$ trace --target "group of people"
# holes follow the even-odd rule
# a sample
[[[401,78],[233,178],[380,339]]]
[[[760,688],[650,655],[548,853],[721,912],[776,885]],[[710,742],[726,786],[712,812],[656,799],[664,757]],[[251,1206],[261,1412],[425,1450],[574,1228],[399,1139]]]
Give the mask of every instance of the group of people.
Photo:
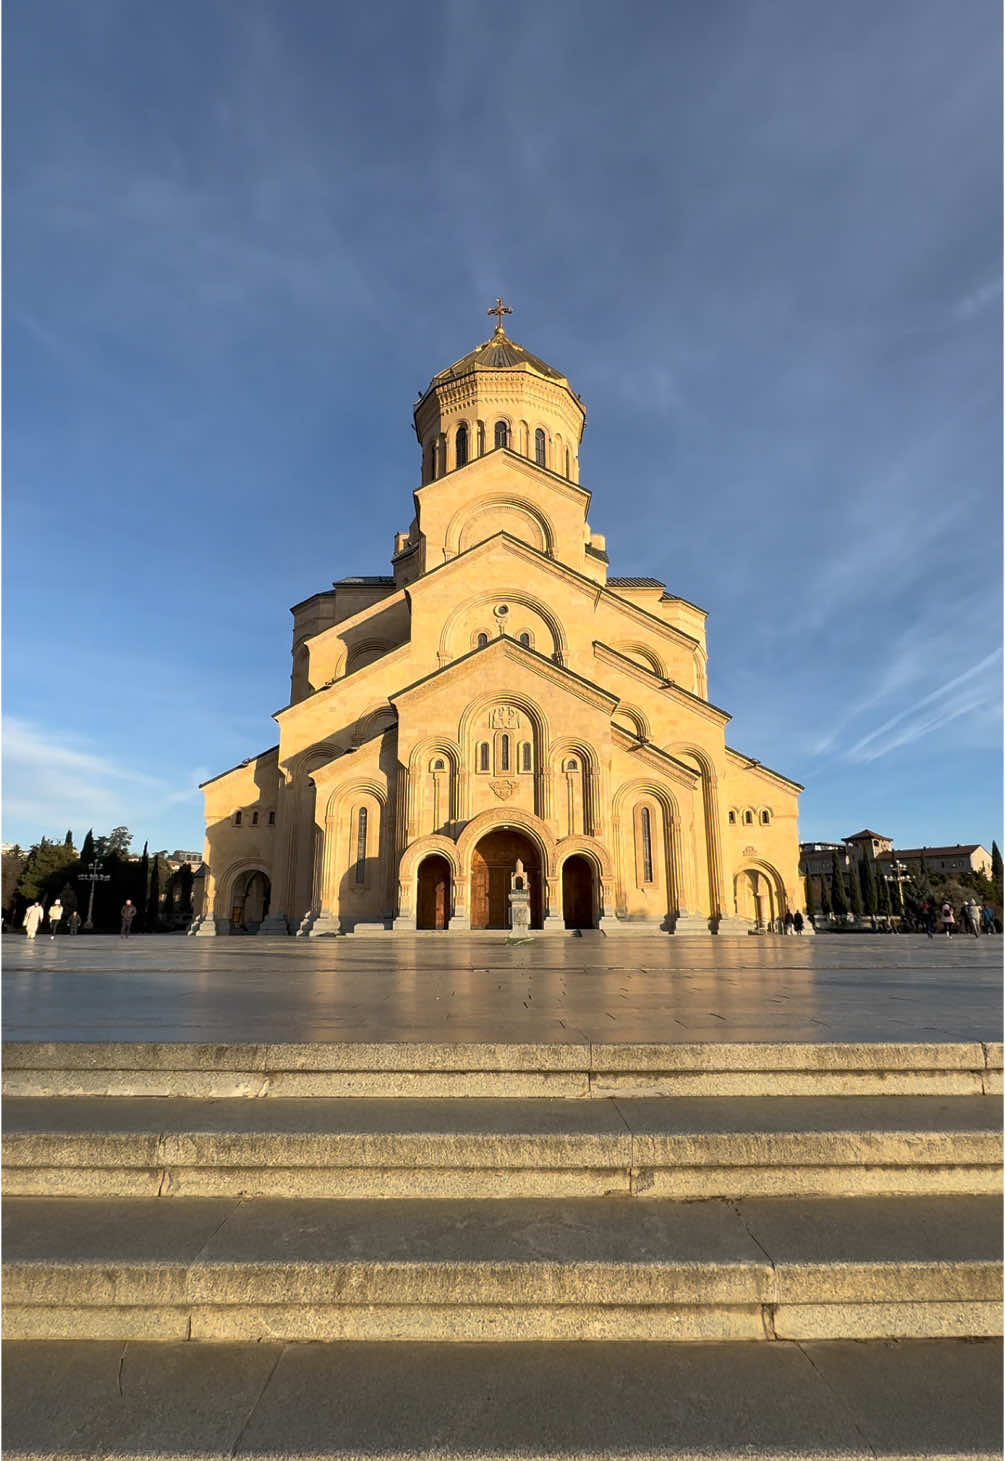
[[[990,905],[979,906],[972,897],[961,905],[958,920],[952,904],[948,900],[944,902],[938,915],[945,936],[949,937],[958,931],[977,937],[993,934],[997,931],[994,911]],[[934,937],[937,918],[935,905],[926,901],[921,908],[922,922],[928,937]]]
[[[23,923],[28,940],[34,940],[46,915],[40,902],[36,899],[26,910]],[[58,928],[64,917],[64,911],[61,900],[57,898],[49,907],[48,916],[50,938],[54,938]],[[136,909],[131,899],[127,899],[121,910],[120,937],[129,937]],[[78,934],[81,924],[80,914],[75,907],[65,914],[68,934],[74,935]]]
[[[782,921],[783,925],[783,931],[785,935],[802,935],[804,927],[804,919],[800,910],[787,910]]]

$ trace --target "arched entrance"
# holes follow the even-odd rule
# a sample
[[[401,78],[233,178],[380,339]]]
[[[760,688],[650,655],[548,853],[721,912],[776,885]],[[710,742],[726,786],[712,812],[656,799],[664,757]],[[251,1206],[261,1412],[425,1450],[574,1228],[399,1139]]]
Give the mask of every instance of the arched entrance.
[[[491,831],[477,843],[472,855],[471,878],[471,929],[508,927],[510,880],[518,858],[522,861],[527,874],[531,893],[531,927],[542,927],[542,887],[540,857],[534,842],[523,833],[508,828]]]
[[[417,881],[417,929],[446,930],[449,923],[451,904],[451,869],[448,860],[440,854],[434,854],[425,858],[419,866]]]
[[[260,925],[269,912],[271,889],[270,881],[264,872],[252,869],[238,876],[233,885],[231,896],[230,923],[232,932],[257,933]]]
[[[566,929],[577,929],[592,928],[596,926],[595,912],[594,869],[588,858],[578,854],[566,858],[562,870],[562,890],[565,925]]]
[[[749,867],[737,873],[734,880],[735,905],[737,914],[748,919],[757,929],[771,930],[784,914],[784,896],[771,877],[763,868]]]

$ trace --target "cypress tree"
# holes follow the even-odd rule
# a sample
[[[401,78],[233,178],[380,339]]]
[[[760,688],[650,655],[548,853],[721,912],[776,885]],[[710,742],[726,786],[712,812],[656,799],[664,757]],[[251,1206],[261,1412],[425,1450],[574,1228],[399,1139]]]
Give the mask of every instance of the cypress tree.
[[[849,906],[843,871],[840,866],[836,850],[832,855],[831,886],[830,891],[832,907],[835,914],[839,917],[843,917],[849,910]]]
[[[887,882],[883,878],[879,883],[877,893],[877,910],[880,914],[885,916],[890,914],[891,908],[889,889]]]
[[[95,860],[95,846],[93,834],[93,829],[89,829],[85,837],[80,857],[81,862],[85,871],[89,870],[89,864]]]
[[[858,870],[853,862],[850,871],[849,882],[850,902],[851,910],[857,919],[861,918],[864,912],[859,868]]]
[[[805,911],[808,916],[814,915],[816,911],[815,900],[815,896],[813,884],[813,877],[808,875],[805,879]]]
[[[1003,885],[1003,861],[1002,854],[996,841],[993,840],[991,854],[991,878],[1000,899]]]
[[[160,918],[160,863],[159,854],[155,854],[151,870],[149,895],[146,912],[146,926],[148,931],[153,931],[157,928]]]
[[[821,874],[820,879],[821,911],[828,916],[832,911],[829,887],[829,879]]]
[[[73,849],[73,842],[72,831],[68,828],[64,841],[64,846],[69,849]]]
[[[877,882],[872,858],[864,857],[859,866],[863,907],[865,912],[870,915],[878,913],[878,897]]]

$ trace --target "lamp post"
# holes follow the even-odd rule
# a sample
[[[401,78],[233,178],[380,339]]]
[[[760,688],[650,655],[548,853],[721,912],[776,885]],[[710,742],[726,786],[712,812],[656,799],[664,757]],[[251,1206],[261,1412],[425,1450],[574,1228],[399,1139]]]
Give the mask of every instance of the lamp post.
[[[85,931],[93,931],[93,923],[92,919],[95,888],[96,882],[107,882],[111,880],[111,875],[104,874],[100,871],[102,864],[96,860],[89,864],[89,872],[79,875],[77,880],[90,882],[90,887],[87,916],[83,926]]]

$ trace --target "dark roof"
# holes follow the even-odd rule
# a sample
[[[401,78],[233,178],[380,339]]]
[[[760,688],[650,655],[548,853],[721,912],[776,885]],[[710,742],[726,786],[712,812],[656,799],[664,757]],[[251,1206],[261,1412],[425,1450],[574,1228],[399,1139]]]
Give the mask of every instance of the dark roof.
[[[393,576],[380,575],[378,576],[361,576],[349,577],[336,581],[336,586],[348,585],[359,586],[379,586],[394,585],[395,581]]]
[[[885,835],[864,828],[862,831],[842,839],[845,842],[851,842],[861,840],[882,840],[891,841],[892,839]]]
[[[607,581],[608,587],[640,587],[665,588],[663,582],[652,577],[638,576],[609,576]]]
[[[958,844],[951,846],[914,848],[910,849],[893,849],[893,856],[897,858],[911,858],[916,859],[959,854],[971,854],[978,850],[983,850],[980,844]]]

